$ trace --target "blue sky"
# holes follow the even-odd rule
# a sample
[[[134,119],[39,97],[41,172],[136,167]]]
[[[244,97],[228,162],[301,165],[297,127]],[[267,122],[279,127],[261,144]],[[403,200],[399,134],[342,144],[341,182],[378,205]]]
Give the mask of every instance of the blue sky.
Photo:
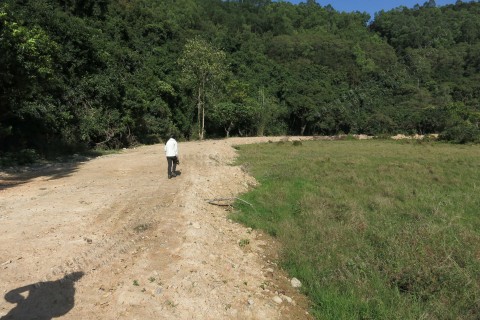
[[[338,11],[344,11],[348,12],[355,11],[366,12],[370,14],[372,19],[374,18],[374,13],[383,10],[387,11],[394,8],[401,6],[405,6],[411,8],[416,4],[422,5],[429,0],[423,0],[419,1],[415,0],[368,0],[364,1],[356,0],[317,0],[315,1],[322,6],[330,4]],[[457,0],[435,0],[437,6],[441,6],[449,4],[454,4]],[[290,0],[289,2],[296,4],[302,2],[306,2],[306,0]],[[464,0],[464,2],[468,2],[471,0]]]

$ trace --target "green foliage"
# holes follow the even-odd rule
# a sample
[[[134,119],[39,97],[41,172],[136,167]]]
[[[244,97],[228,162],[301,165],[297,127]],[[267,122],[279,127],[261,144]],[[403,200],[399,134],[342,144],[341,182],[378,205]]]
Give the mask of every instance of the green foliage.
[[[213,106],[211,111],[210,120],[223,128],[225,132],[226,137],[229,137],[232,129],[239,125],[243,122],[250,122],[250,117],[251,119],[253,114],[249,107],[241,104],[237,104],[230,102],[224,102],[222,103],[218,103]]]
[[[480,111],[480,3],[472,2],[438,7],[430,3],[412,8],[401,7],[387,12],[380,12],[370,24],[366,13],[341,13],[312,1],[295,5],[288,2],[259,1],[182,0],[178,2],[146,0],[120,1],[96,1],[4,0],[0,5],[0,144],[2,153],[33,149],[41,155],[94,147],[113,148],[158,141],[168,132],[175,131],[186,139],[227,134],[237,135],[369,133],[373,134],[420,133],[444,133],[442,138],[454,141],[474,141],[478,122],[469,117],[450,121],[449,105],[462,104],[471,116]]]
[[[0,7],[0,49],[2,53],[0,57],[0,144],[3,145],[7,139],[16,139],[18,150],[29,146],[25,142],[35,134],[40,134],[43,128],[48,131],[50,125],[55,125],[57,121],[63,117],[52,107],[50,98],[47,91],[53,80],[54,68],[53,58],[58,50],[58,45],[50,38],[45,30],[38,26],[28,28],[16,19],[10,7],[3,3]],[[22,130],[28,127],[34,134],[29,134]]]
[[[185,46],[181,57],[178,62],[182,69],[182,73],[187,84],[192,87],[197,108],[197,122],[199,130],[198,136],[201,141],[204,137],[205,131],[205,110],[208,99],[214,100],[212,96],[226,75],[225,52],[216,49],[206,41],[198,37],[193,39],[188,40]]]
[[[405,143],[379,140],[361,141],[303,141],[301,148],[288,143],[242,146],[238,163],[246,165],[259,182],[259,187],[241,197],[256,208],[237,202],[236,207],[242,209],[231,217],[252,227],[265,230],[282,243],[281,264],[291,275],[301,280],[305,291],[313,303],[312,313],[319,319],[418,319],[427,316],[436,319],[476,319],[478,315],[478,301],[480,263],[477,256],[480,246],[477,187],[480,172],[478,163],[479,151],[476,146],[459,146],[435,143]]]
[[[207,116],[213,127],[221,127],[228,138],[233,129],[239,136],[248,135],[263,135],[266,133],[273,133],[276,129],[280,133],[286,133],[274,122],[287,113],[284,109],[276,103],[274,98],[266,92],[264,88],[261,88],[257,91],[248,83],[235,80],[229,80],[222,95],[217,98],[218,102],[213,106]]]
[[[463,123],[459,123],[454,126],[449,127],[440,135],[440,139],[462,144],[467,143],[480,143],[480,127],[473,125],[469,122],[465,122]]]

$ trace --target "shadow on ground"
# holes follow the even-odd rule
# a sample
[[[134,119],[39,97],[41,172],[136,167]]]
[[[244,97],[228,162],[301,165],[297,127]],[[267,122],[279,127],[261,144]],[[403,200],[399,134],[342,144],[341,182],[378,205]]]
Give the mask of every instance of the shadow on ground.
[[[12,290],[5,294],[4,299],[9,302],[17,305],[7,314],[0,318],[0,320],[15,320],[19,319],[26,320],[50,320],[65,315],[74,307],[75,295],[75,289],[74,284],[84,276],[84,272],[75,272],[65,276],[65,277],[56,281],[40,282],[32,284]]]
[[[77,171],[80,165],[102,154],[89,154],[89,156],[77,156],[57,162],[39,163],[30,165],[18,166],[7,168],[0,168],[0,191],[18,186],[40,177],[44,177],[48,180],[54,180],[68,177]]]

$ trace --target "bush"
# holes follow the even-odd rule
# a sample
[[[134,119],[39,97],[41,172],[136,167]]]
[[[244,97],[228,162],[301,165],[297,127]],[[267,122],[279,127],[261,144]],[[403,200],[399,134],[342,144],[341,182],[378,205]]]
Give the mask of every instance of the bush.
[[[469,122],[464,122],[464,123],[453,126],[446,129],[440,136],[440,140],[449,141],[462,144],[469,143],[476,143],[480,142],[480,129],[473,125]]]

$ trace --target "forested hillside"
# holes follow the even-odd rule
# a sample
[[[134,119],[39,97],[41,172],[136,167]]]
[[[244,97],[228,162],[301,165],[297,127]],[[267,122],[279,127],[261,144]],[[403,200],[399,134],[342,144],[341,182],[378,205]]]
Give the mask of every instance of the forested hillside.
[[[444,139],[462,143],[480,140],[480,2],[461,2],[438,8],[432,0],[412,8],[401,7],[391,11],[378,13],[373,19],[366,13],[341,13],[310,0],[298,5],[267,0],[222,1],[213,0],[2,0],[0,7],[0,149],[1,153],[32,149],[42,156],[98,147],[110,148],[161,141],[170,131],[186,139],[232,135],[339,134],[441,133]]]

